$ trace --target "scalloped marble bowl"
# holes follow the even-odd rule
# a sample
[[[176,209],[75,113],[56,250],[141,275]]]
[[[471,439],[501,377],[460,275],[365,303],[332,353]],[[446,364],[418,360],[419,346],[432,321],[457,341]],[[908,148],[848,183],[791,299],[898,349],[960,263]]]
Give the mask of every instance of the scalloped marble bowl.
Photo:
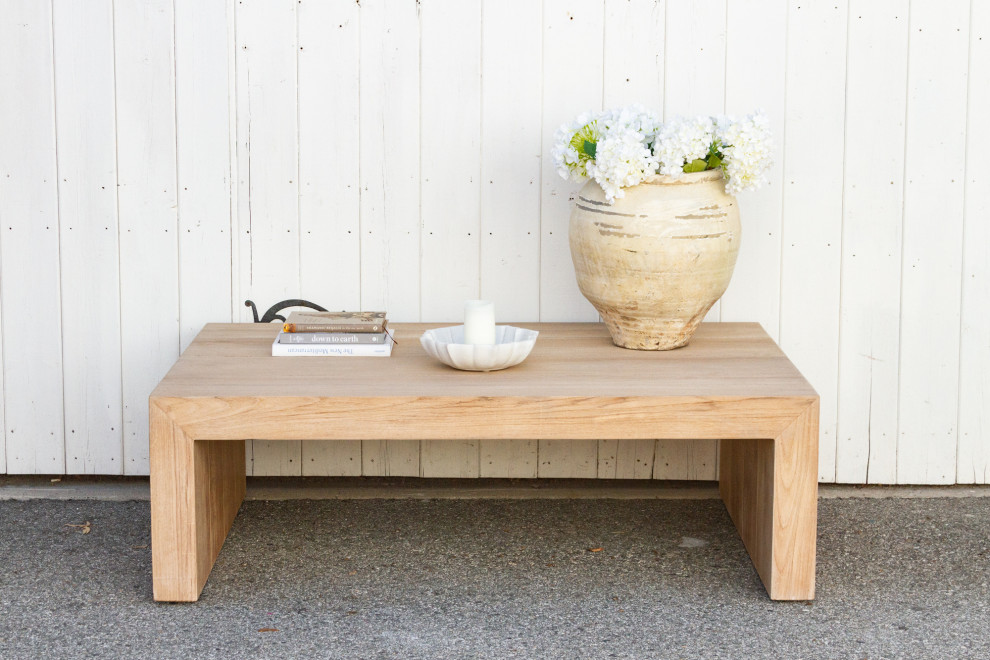
[[[471,371],[489,371],[505,369],[521,363],[528,355],[535,344],[539,332],[532,330],[510,326],[496,326],[496,343],[492,345],[473,345],[464,343],[464,325],[427,330],[420,338],[421,344],[428,354],[449,366],[457,369]]]

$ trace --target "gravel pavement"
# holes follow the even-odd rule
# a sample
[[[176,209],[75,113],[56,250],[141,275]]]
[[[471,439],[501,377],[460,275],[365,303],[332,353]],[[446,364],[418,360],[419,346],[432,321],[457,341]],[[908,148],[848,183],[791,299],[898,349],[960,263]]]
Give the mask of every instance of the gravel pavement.
[[[990,498],[820,500],[817,599],[812,602],[778,603],[770,601],[721,503],[716,500],[327,500],[251,501],[244,504],[198,603],[168,604],[152,602],[149,505],[142,501],[0,501],[0,658],[534,658],[990,658]]]

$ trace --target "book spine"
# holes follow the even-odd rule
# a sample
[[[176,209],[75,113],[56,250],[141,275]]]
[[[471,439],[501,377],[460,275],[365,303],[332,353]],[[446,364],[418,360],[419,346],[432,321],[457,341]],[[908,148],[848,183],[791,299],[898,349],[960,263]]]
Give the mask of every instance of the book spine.
[[[316,324],[294,323],[285,323],[283,326],[283,332],[288,333],[367,333],[383,333],[383,328],[382,324],[369,324],[365,325],[355,324]]]
[[[337,345],[360,344],[373,344],[384,345],[386,333],[352,333],[312,332],[297,332],[293,333],[279,333],[278,342],[284,344],[330,344]]]
[[[391,352],[391,345],[382,345],[358,344],[341,346],[336,345],[286,344],[276,342],[272,346],[272,356],[279,356],[389,356]]]

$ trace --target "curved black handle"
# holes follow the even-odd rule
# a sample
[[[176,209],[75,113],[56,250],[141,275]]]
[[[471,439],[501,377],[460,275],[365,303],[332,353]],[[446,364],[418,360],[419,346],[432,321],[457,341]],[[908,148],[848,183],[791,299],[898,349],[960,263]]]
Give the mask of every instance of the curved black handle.
[[[309,301],[298,299],[288,299],[277,303],[269,308],[259,320],[257,308],[254,302],[250,300],[246,300],[244,304],[252,309],[253,318],[255,323],[269,323],[275,320],[285,321],[285,317],[279,314],[280,310],[293,307],[304,307],[325,312],[325,308]]]

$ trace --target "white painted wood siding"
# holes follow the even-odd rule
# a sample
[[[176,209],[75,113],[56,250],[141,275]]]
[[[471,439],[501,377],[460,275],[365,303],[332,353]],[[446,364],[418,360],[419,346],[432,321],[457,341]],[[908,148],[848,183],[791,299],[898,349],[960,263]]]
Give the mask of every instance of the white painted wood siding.
[[[2,5],[4,20],[0,21],[0,89],[7,91],[0,95],[0,308],[0,344],[3,350],[3,427],[4,448],[0,450],[0,459],[11,473],[61,473],[65,471],[65,450],[59,244],[59,211],[57,175],[51,6],[47,3],[7,2]],[[28,332],[19,318],[29,309],[36,326]]]
[[[570,201],[580,186],[557,178],[548,155],[555,129],[581,111],[640,101],[666,114],[768,111],[776,138],[771,186],[740,196],[744,234],[736,277],[709,321],[761,321],[822,396],[820,480],[853,483],[989,483],[990,471],[990,181],[989,8],[977,0],[841,0],[834,2],[697,0],[466,0],[138,0],[133,3],[0,0],[0,431],[0,473],[147,473],[147,393],[206,321],[249,321],[245,298],[264,308],[284,298],[303,297],[333,308],[387,309],[393,321],[458,321],[464,298],[494,299],[500,322],[595,320],[595,312],[577,291],[566,240]],[[712,479],[717,470],[715,445],[665,441],[553,442],[535,439],[511,442],[354,441],[248,444],[251,474]]]
[[[53,1],[53,21],[56,157],[58,176],[59,240],[63,377],[65,470],[69,473],[98,474],[123,473],[122,363],[120,229],[118,218],[118,158],[113,15],[111,0],[80,3],[69,0]],[[128,369],[141,369],[141,364],[131,364]],[[30,316],[30,308],[18,312]],[[144,228],[153,232],[154,222]],[[38,352],[49,349],[38,345]]]
[[[123,396],[123,457],[125,474],[146,474],[149,460],[147,391],[154,388],[178,357],[180,351],[176,139],[172,0],[150,0],[140,3],[114,3],[115,77],[117,123],[118,205],[120,224],[120,316]],[[148,296],[148,284],[154,281],[155,295]]]

